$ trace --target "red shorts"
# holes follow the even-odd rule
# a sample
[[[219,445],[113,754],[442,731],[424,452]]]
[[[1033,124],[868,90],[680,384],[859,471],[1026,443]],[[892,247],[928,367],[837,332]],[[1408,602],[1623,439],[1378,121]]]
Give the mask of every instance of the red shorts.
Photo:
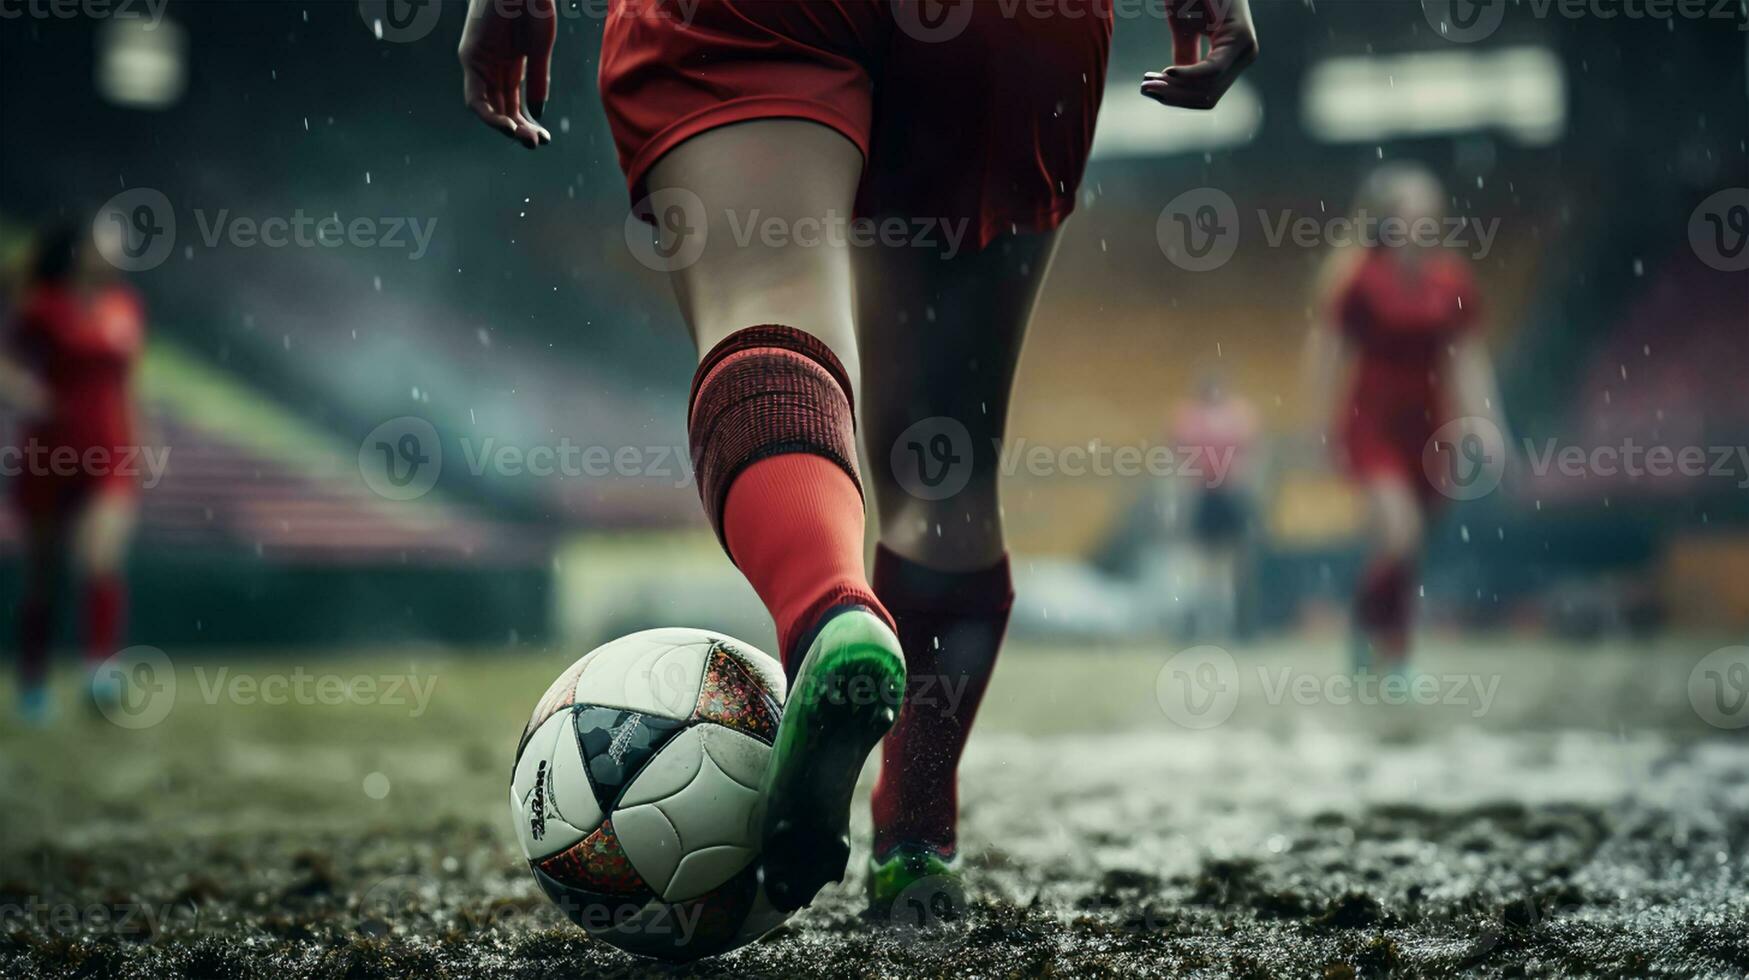
[[[1365,482],[1386,478],[1400,480],[1409,486],[1424,504],[1436,504],[1443,499],[1431,473],[1427,470],[1426,451],[1443,419],[1437,417],[1444,410],[1421,403],[1405,402],[1393,404],[1374,401],[1369,404],[1352,403],[1342,428],[1342,446],[1350,472],[1358,480]]]
[[[752,119],[799,118],[830,126],[858,145],[866,162],[856,205],[859,217],[925,218],[966,223],[981,248],[999,234],[1053,229],[1071,212],[1090,148],[1102,93],[1112,27],[1111,0],[996,3],[990,0],[612,0],[603,35],[599,87],[633,202],[645,198],[644,177],[656,160],[687,139],[716,127]]]

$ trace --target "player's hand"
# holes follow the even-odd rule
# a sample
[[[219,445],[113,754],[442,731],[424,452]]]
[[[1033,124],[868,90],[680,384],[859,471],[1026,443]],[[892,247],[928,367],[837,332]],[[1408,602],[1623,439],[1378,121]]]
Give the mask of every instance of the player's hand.
[[[1246,0],[1165,0],[1166,16],[1173,40],[1173,65],[1158,72],[1145,72],[1140,93],[1165,105],[1192,109],[1211,110],[1237,78],[1257,57],[1258,45]],[[1206,56],[1200,51],[1203,37],[1210,39]]]
[[[549,93],[551,55],[556,36],[557,21],[554,0],[470,0],[467,20],[457,53],[464,72],[464,96],[467,106],[489,127],[532,149],[551,141],[551,133],[536,121],[542,113]],[[526,111],[523,87],[526,75]]]

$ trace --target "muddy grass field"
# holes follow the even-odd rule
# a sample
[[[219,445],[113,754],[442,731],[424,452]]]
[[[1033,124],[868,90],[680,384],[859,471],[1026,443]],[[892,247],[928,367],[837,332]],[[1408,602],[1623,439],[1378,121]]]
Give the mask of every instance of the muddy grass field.
[[[969,907],[954,921],[877,922],[863,915],[860,849],[849,878],[760,944],[686,967],[654,966],[588,940],[544,899],[520,859],[502,797],[516,736],[533,701],[571,656],[522,652],[359,651],[351,657],[179,658],[169,714],[152,726],[129,730],[73,709],[45,733],[0,726],[0,975],[8,977],[443,978],[647,976],[1021,977],[1749,976],[1749,728],[1726,730],[1703,720],[1689,683],[1699,660],[1723,642],[1661,640],[1654,648],[1559,648],[1518,641],[1434,641],[1422,664],[1437,695],[1393,699],[1345,689],[1335,643],[1234,650],[1223,699],[1189,717],[1167,651],[1015,648],[1007,653],[963,772]],[[371,704],[321,704],[322,677],[375,686]],[[858,808],[858,843],[867,846],[867,813]]]

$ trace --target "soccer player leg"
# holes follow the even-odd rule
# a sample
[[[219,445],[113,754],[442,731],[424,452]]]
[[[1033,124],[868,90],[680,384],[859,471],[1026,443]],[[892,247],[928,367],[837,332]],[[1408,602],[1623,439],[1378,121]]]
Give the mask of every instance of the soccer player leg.
[[[80,511],[73,529],[73,556],[83,588],[84,657],[94,704],[110,702],[120,696],[116,679],[94,672],[97,666],[120,649],[126,621],[127,589],[125,570],[126,555],[137,520],[137,501],[126,488],[95,493]]]
[[[45,514],[26,514],[24,589],[19,602],[16,639],[17,646],[20,713],[26,723],[35,725],[47,722],[52,711],[47,686],[48,662],[67,539],[65,522],[57,517]]]
[[[1412,620],[1414,579],[1423,540],[1423,508],[1409,480],[1398,475],[1381,473],[1366,479],[1365,486],[1373,532],[1373,547],[1355,599],[1354,620],[1357,633],[1356,669],[1400,669],[1407,661]]]
[[[932,900],[944,884],[922,880],[952,874],[957,856],[957,766],[1000,648],[1013,596],[998,498],[999,455],[1015,369],[1025,331],[1057,237],[1051,233],[1000,236],[986,248],[949,257],[924,247],[884,246],[858,252],[858,309],[865,382],[864,421],[881,532],[874,587],[896,619],[907,662],[908,690],[898,723],[883,744],[881,773],[872,799],[875,836],[868,891],[876,907],[886,907],[909,888],[929,889]]]
[[[650,193],[696,201],[699,240],[671,273],[675,292],[702,354],[689,404],[689,433],[703,505],[727,552],[759,594],[778,625],[780,653],[792,684],[764,784],[763,871],[767,895],[782,910],[804,906],[825,882],[841,879],[847,862],[849,800],[864,761],[895,718],[905,672],[897,639],[863,569],[863,510],[853,422],[856,371],[848,247],[842,237],[826,234],[830,222],[849,215],[862,165],[859,149],[832,128],[797,120],[760,120],[714,129],[686,141],[650,168]]]

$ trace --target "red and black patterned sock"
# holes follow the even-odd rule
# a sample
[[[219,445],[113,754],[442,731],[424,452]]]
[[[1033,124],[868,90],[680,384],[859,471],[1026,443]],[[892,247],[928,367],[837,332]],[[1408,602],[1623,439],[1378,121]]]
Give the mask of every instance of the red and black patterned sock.
[[[868,583],[863,567],[864,509],[856,466],[852,397],[847,373],[826,344],[800,330],[771,324],[741,330],[722,341],[704,357],[693,382],[688,428],[704,510],[731,558],[753,586],[777,624],[780,659],[792,673],[803,651],[796,649],[825,613],[838,606],[863,605],[892,622]]]
[[[1003,640],[1014,596],[1007,557],[987,569],[966,573],[941,572],[908,560],[881,546],[875,559],[875,589],[893,614],[905,654],[908,674],[907,695],[896,724],[883,741],[881,773],[871,800],[875,827],[875,855],[884,855],[900,843],[930,846],[946,856],[957,847],[957,767]]]

